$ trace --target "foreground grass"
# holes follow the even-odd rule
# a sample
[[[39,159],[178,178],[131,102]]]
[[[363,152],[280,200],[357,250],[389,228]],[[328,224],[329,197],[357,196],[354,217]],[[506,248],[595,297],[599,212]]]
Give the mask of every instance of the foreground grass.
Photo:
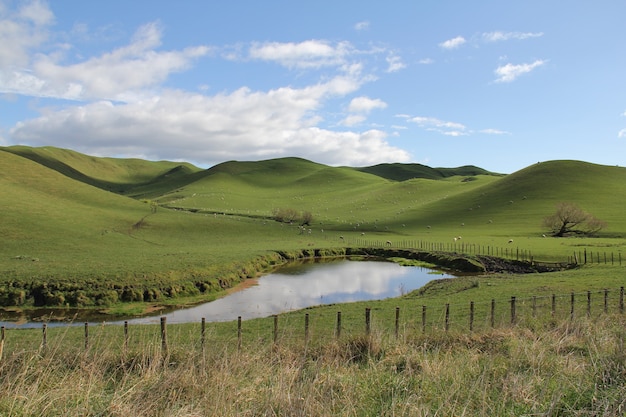
[[[122,351],[105,338],[93,340],[94,345],[85,351],[81,347],[69,348],[62,337],[44,349],[15,351],[0,360],[0,415],[38,416],[305,416],[341,415],[352,416],[428,416],[561,415],[622,416],[626,409],[626,354],[624,343],[626,321],[623,315],[608,315],[598,319],[584,319],[557,323],[537,322],[535,326],[515,326],[466,335],[457,333],[407,334],[397,340],[377,331],[369,337],[352,336],[322,344],[284,344],[258,343],[239,352],[221,344],[203,350],[174,345],[165,353],[157,338],[139,348]]]

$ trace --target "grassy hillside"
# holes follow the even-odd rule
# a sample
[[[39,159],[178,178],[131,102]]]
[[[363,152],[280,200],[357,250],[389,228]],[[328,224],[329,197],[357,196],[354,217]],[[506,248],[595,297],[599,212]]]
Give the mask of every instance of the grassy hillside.
[[[25,146],[12,146],[8,147],[0,147],[0,150],[24,157],[78,181],[112,192],[136,196],[141,193],[134,190],[137,189],[141,190],[151,185],[159,184],[158,190],[175,188],[183,185],[192,174],[202,170],[190,164],[165,161],[154,162],[138,159],[106,158],[89,156],[70,150],[51,147],[34,148]]]
[[[317,248],[332,248],[403,240],[451,243],[453,237],[463,236],[463,242],[481,245],[506,245],[531,251],[538,259],[561,260],[582,247],[617,252],[626,248],[626,218],[623,214],[623,197],[626,193],[626,169],[571,161],[555,161],[538,164],[506,176],[488,175],[471,166],[452,170],[457,174],[438,179],[416,178],[403,181],[391,180],[393,172],[403,171],[399,165],[385,167],[385,173],[374,174],[347,167],[334,168],[295,157],[255,162],[226,162],[205,171],[188,164],[94,157],[55,148],[9,147],[0,149],[0,209],[2,213],[0,259],[0,277],[13,298],[17,287],[31,289],[42,284],[75,292],[89,287],[106,304],[127,286],[133,291],[132,300],[165,301],[179,293],[196,296],[219,290],[267,266],[275,252]],[[559,201],[571,201],[608,223],[598,238],[543,239],[541,223]],[[297,226],[273,222],[272,212],[280,207],[313,213],[310,232],[302,234]]]

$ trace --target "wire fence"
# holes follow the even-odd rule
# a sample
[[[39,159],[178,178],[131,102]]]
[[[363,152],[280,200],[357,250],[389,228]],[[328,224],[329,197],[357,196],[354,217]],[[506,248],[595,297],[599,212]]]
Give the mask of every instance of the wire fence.
[[[624,314],[624,286],[615,291],[609,289],[581,292],[501,299],[460,304],[448,303],[442,305],[410,303],[392,309],[367,307],[359,313],[354,309],[333,312],[328,308],[306,310],[302,313],[291,313],[243,321],[239,316],[236,321],[224,323],[209,323],[203,318],[200,323],[168,325],[165,317],[161,317],[159,325],[101,325],[50,327],[44,322],[40,332],[0,328],[0,361],[4,355],[36,350],[44,353],[50,350],[69,349],[96,352],[100,349],[119,348],[122,352],[135,351],[167,353],[173,348],[184,352],[212,350],[229,350],[256,349],[263,345],[298,345],[323,344],[333,340],[347,340],[375,335],[388,339],[405,340],[418,336],[428,337],[443,333],[468,334],[515,326],[535,326],[587,319],[606,320],[613,314]]]

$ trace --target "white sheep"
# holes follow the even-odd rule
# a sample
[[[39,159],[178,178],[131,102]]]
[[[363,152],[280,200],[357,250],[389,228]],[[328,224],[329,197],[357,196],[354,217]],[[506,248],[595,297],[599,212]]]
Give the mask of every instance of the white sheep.
[[[392,246],[392,242],[388,240],[387,242],[386,240],[386,245],[388,246]]]
[[[511,243],[513,243],[513,239],[509,239],[508,241],[509,245]]]

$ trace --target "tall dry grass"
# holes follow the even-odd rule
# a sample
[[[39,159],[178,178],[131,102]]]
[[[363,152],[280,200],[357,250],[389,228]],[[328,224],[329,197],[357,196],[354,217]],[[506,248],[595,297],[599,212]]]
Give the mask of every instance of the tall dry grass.
[[[102,340],[95,341],[88,350],[70,346],[62,338],[43,348],[7,352],[0,360],[0,416],[303,416],[480,416],[513,415],[574,416],[617,416],[626,414],[626,354],[624,343],[626,321],[622,315],[607,316],[602,322],[586,319],[549,325],[497,329],[471,334],[444,333],[433,335],[405,334],[396,340],[392,335],[375,333],[370,336],[355,336],[307,345],[262,343],[238,352],[230,347],[209,346],[204,351],[176,348],[176,341],[171,341],[168,352],[163,352],[159,341],[125,351]]]

